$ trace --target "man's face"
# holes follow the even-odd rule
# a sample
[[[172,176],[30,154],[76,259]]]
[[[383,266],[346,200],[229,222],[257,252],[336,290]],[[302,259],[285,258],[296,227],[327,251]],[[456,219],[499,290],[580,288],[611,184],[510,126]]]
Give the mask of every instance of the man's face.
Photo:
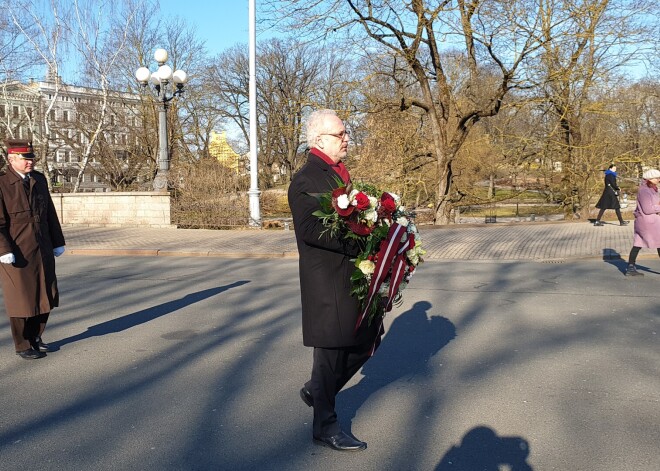
[[[327,116],[324,121],[323,132],[318,138],[317,147],[336,163],[343,159],[347,154],[349,136],[341,119],[335,116]]]
[[[19,173],[26,174],[32,171],[34,167],[34,159],[29,159],[25,158],[20,154],[9,154],[8,160],[12,168]]]

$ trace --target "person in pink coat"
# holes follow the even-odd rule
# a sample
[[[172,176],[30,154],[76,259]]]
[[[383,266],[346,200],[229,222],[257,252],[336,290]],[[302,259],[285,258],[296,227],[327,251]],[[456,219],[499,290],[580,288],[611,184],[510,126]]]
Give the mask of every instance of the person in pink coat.
[[[652,169],[643,173],[643,181],[638,191],[637,198],[637,204],[634,214],[635,218],[634,227],[634,237],[633,246],[629,255],[628,264],[625,274],[627,276],[642,276],[644,275],[636,270],[635,263],[638,254],[641,248],[656,248],[660,257],[660,195],[658,192],[658,185],[660,181],[660,170]]]

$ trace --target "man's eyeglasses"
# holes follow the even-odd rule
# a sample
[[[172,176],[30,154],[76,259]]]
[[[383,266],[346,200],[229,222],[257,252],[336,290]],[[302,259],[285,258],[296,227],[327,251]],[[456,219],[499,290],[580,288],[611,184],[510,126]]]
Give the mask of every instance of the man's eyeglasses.
[[[342,140],[346,137],[349,137],[350,139],[350,131],[346,130],[345,130],[340,133],[335,134],[331,133],[323,133],[320,135],[327,135],[335,137],[341,140]]]

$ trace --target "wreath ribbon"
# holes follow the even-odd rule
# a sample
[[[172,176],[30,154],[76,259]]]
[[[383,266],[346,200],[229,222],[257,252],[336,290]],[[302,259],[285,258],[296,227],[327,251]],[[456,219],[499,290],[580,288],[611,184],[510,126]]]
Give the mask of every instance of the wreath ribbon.
[[[374,272],[372,276],[364,308],[357,320],[355,328],[355,333],[359,329],[368,313],[369,309],[374,298],[378,293],[382,284],[386,279],[389,273],[390,277],[390,283],[388,295],[388,301],[383,312],[387,312],[391,311],[393,299],[396,294],[405,274],[407,265],[405,254],[415,244],[413,235],[411,234],[404,240],[404,236],[407,232],[405,227],[397,223],[393,223],[390,227],[387,237],[381,243]]]

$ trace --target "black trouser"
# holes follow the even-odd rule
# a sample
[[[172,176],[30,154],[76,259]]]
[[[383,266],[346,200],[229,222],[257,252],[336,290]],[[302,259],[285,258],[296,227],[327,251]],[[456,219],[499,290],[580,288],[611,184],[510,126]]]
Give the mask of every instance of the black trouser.
[[[362,345],[338,348],[326,348],[314,347],[313,364],[311,379],[304,385],[313,395],[314,405],[313,437],[329,437],[338,434],[341,430],[335,410],[335,397],[344,386],[360,369],[370,357],[373,343]]]
[[[619,208],[613,208],[620,223],[623,223],[624,221],[623,219]],[[611,209],[609,208],[601,208],[596,219],[598,221],[600,221],[606,209]]]
[[[634,265],[639,252],[642,248],[640,247],[633,246],[633,247],[630,252],[629,256],[628,263]],[[660,248],[658,248],[657,250],[659,257],[660,255]]]
[[[50,313],[46,313],[35,316],[26,318],[10,317],[10,324],[13,340],[15,344],[15,348],[17,352],[28,350],[36,345],[36,339],[42,335],[45,329],[47,321]]]

